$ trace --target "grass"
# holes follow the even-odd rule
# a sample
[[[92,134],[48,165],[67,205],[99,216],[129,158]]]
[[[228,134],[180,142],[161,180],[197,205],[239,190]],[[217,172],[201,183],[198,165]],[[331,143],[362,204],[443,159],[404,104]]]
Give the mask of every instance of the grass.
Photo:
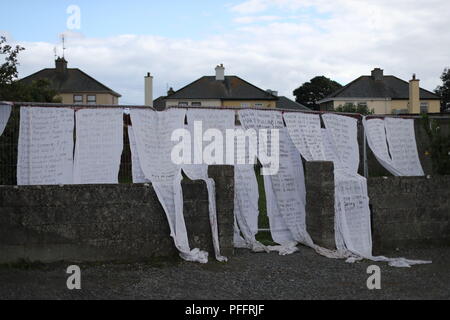
[[[261,165],[255,165],[255,171],[258,184],[259,196],[259,217],[258,224],[260,229],[270,229],[269,219],[267,214],[266,199],[266,195],[264,185],[264,178],[261,174]],[[256,235],[256,239],[260,242],[265,245],[274,245],[275,243],[272,238],[270,231],[261,231]]]

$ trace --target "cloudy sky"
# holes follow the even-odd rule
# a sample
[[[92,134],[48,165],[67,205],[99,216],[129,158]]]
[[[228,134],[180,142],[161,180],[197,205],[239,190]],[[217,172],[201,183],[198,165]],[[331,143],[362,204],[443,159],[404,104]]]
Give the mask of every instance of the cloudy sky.
[[[18,43],[28,49],[20,55],[20,78],[46,67],[53,67],[54,47],[62,54],[60,35],[66,33],[66,56],[70,67],[81,69],[123,95],[122,104],[144,104],[143,78],[147,71],[155,76],[155,97],[164,94],[168,86],[178,89],[204,75],[213,75],[215,65],[224,63],[228,75],[237,75],[264,89],[270,88],[290,97],[295,88],[317,75],[324,75],[344,84],[361,75],[369,74],[374,67],[382,67],[386,74],[393,74],[408,81],[415,72],[426,89],[433,90],[440,82],[439,77],[445,67],[450,66],[450,0],[224,0],[155,1],[133,0],[124,1],[90,0],[35,0],[1,1],[0,34],[6,35],[11,43]],[[66,10],[74,4],[80,9],[80,28],[73,29],[73,15]]]

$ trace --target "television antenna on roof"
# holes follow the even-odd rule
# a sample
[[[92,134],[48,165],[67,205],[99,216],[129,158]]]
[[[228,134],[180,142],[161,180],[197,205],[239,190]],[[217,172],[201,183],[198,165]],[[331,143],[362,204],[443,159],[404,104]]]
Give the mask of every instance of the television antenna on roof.
[[[66,35],[62,34],[62,44],[63,54],[63,58],[65,58],[65,49],[66,51],[65,42],[65,36]]]

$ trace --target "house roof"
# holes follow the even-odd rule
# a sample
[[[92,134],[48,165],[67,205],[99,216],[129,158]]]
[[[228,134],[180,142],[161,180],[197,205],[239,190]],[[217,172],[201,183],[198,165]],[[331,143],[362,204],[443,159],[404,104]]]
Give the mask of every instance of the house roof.
[[[278,100],[276,103],[276,108],[281,109],[286,109],[299,110],[310,111],[310,109],[305,106],[290,99],[284,96],[280,96],[279,95]]]
[[[43,79],[48,79],[52,88],[59,93],[108,93],[120,98],[121,95],[101,83],[79,69],[75,68],[68,68],[64,73],[56,71],[56,68],[46,68],[35,73],[20,80],[20,82],[27,84],[31,84],[32,81]]]
[[[166,96],[161,96],[153,101],[153,106],[156,110],[161,111],[165,109],[166,107]]]
[[[215,76],[204,76],[179,90],[167,96],[166,99],[209,99],[232,100],[277,100],[276,96],[259,88],[236,76],[226,76],[224,80],[216,80]]]
[[[376,80],[371,76],[361,76],[325,98],[318,102],[323,102],[335,99],[336,98],[389,98],[393,100],[405,100],[409,99],[409,84],[408,82],[391,75],[386,75],[380,80]],[[437,100],[441,98],[430,91],[420,88],[420,98],[423,100]]]

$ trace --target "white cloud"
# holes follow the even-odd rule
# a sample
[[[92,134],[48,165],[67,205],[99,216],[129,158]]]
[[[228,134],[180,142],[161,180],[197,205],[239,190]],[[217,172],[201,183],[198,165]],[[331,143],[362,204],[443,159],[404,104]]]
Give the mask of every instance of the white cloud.
[[[264,11],[269,7],[270,1],[264,0],[249,0],[241,3],[232,7],[231,6],[231,11],[241,14],[251,14],[260,12]]]
[[[450,12],[450,2],[446,0],[429,0],[425,5],[421,2],[386,0],[353,1],[337,0],[251,0],[229,9],[235,13],[234,22],[240,22],[226,34],[218,35],[202,40],[176,39],[147,35],[122,35],[99,39],[73,35],[68,36],[66,54],[70,67],[78,67],[123,95],[122,103],[143,104],[143,77],[149,70],[155,77],[155,95],[164,95],[167,83],[177,89],[204,75],[213,75],[216,64],[225,63],[227,74],[235,74],[264,89],[271,88],[292,98],[292,91],[302,83],[317,75],[326,75],[344,84],[363,74],[369,74],[372,68],[380,67],[389,73],[407,80],[416,72],[424,88],[433,89],[439,84],[439,77],[443,69],[450,64],[450,30],[445,12]],[[20,76],[24,76],[53,64],[53,44],[40,42],[20,43],[28,49],[21,54]],[[281,14],[271,15],[265,13],[273,9],[286,10],[288,19],[274,19]],[[325,17],[305,12],[302,8],[313,8],[315,12],[326,13]]]
[[[233,21],[240,24],[249,24],[257,22],[267,22],[279,20],[282,20],[283,18],[279,16],[242,16],[235,18]]]

